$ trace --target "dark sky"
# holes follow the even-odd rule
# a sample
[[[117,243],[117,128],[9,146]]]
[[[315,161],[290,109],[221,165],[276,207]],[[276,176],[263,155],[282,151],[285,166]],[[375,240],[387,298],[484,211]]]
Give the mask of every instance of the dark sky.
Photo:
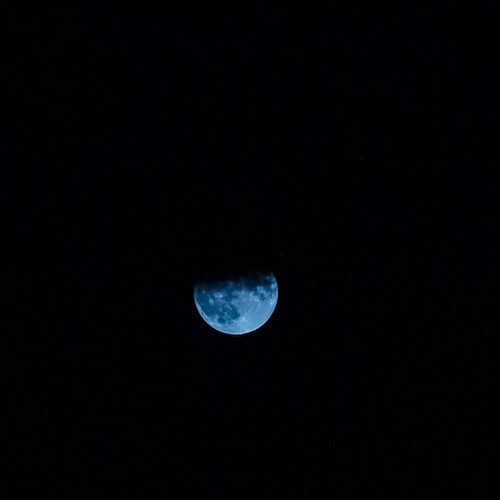
[[[200,6],[151,3],[73,1],[58,7],[6,7],[9,47],[6,69],[8,121],[3,138],[9,177],[8,212],[14,216],[7,277],[8,325],[3,334],[13,420],[24,430],[13,436],[20,465],[33,464],[47,483],[58,483],[69,492],[100,488],[171,491],[179,483],[187,498],[197,490],[216,496],[229,489],[234,498],[260,498],[263,491],[295,491],[303,498],[372,491],[423,493],[436,480],[443,494],[480,490],[474,474],[486,474],[488,462],[480,452],[483,426],[470,424],[481,401],[480,375],[489,375],[494,364],[488,342],[476,343],[478,336],[492,330],[488,310],[495,266],[488,236],[494,229],[492,168],[493,114],[489,109],[490,7],[479,17],[451,2],[435,2],[431,7],[351,2],[311,2],[302,10],[281,2]],[[193,285],[199,273],[221,264],[242,263],[272,268],[277,278],[281,297],[272,319],[257,333],[235,338],[218,334],[203,323],[193,304]],[[30,475],[20,487],[32,487]]]

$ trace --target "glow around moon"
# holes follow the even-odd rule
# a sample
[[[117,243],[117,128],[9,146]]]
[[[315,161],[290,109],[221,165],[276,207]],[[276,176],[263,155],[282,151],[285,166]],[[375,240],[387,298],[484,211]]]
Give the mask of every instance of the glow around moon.
[[[256,330],[266,323],[274,312],[277,303],[278,293],[278,287],[274,274],[269,272],[264,273],[253,271],[221,277],[214,277],[202,280],[195,285],[194,294],[194,300],[198,311],[207,324],[218,331],[232,335],[242,335]]]

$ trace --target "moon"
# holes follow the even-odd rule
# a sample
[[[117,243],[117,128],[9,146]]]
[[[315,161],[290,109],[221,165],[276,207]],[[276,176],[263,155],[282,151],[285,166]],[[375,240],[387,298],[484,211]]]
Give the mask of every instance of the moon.
[[[197,282],[194,289],[194,299],[198,312],[206,323],[216,330],[225,334],[234,335],[242,335],[256,330],[264,325],[274,312],[277,303],[278,293],[278,287],[276,279],[272,272],[253,271],[247,271],[206,277]]]

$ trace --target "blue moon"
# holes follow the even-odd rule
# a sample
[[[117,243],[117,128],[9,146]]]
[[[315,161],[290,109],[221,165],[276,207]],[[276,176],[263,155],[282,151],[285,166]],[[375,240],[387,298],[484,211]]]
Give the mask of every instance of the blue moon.
[[[194,287],[194,299],[197,310],[205,322],[217,331],[231,335],[243,335],[257,330],[267,322],[276,308],[278,296],[278,287],[276,279],[272,272],[247,271],[239,273],[199,280]]]

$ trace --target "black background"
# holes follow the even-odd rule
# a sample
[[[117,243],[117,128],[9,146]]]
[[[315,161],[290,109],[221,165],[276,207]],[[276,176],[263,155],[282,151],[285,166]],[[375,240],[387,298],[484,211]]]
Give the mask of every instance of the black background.
[[[315,3],[299,9],[281,2],[216,5],[86,2],[34,9],[22,2],[5,9],[8,28],[4,146],[9,185],[6,210],[15,217],[8,235],[7,320],[3,340],[13,440],[8,462],[33,468],[17,486],[57,485],[71,493],[109,487],[114,490],[177,492],[179,499],[201,491],[210,496],[228,491],[236,498],[293,490],[303,499],[332,494],[356,495],[379,487],[402,498],[421,497],[432,486],[445,493],[469,492],[476,497],[489,473],[489,457],[480,451],[486,440],[487,417],[476,420],[484,405],[482,378],[492,372],[489,306],[495,268],[490,237],[494,228],[492,163],[493,115],[489,108],[492,8],[485,4],[480,17],[450,1],[432,7],[349,2]],[[249,263],[273,268],[279,284],[279,303],[271,320],[256,333],[236,338],[218,334],[203,323],[192,302],[193,284],[201,272],[221,263]]]

